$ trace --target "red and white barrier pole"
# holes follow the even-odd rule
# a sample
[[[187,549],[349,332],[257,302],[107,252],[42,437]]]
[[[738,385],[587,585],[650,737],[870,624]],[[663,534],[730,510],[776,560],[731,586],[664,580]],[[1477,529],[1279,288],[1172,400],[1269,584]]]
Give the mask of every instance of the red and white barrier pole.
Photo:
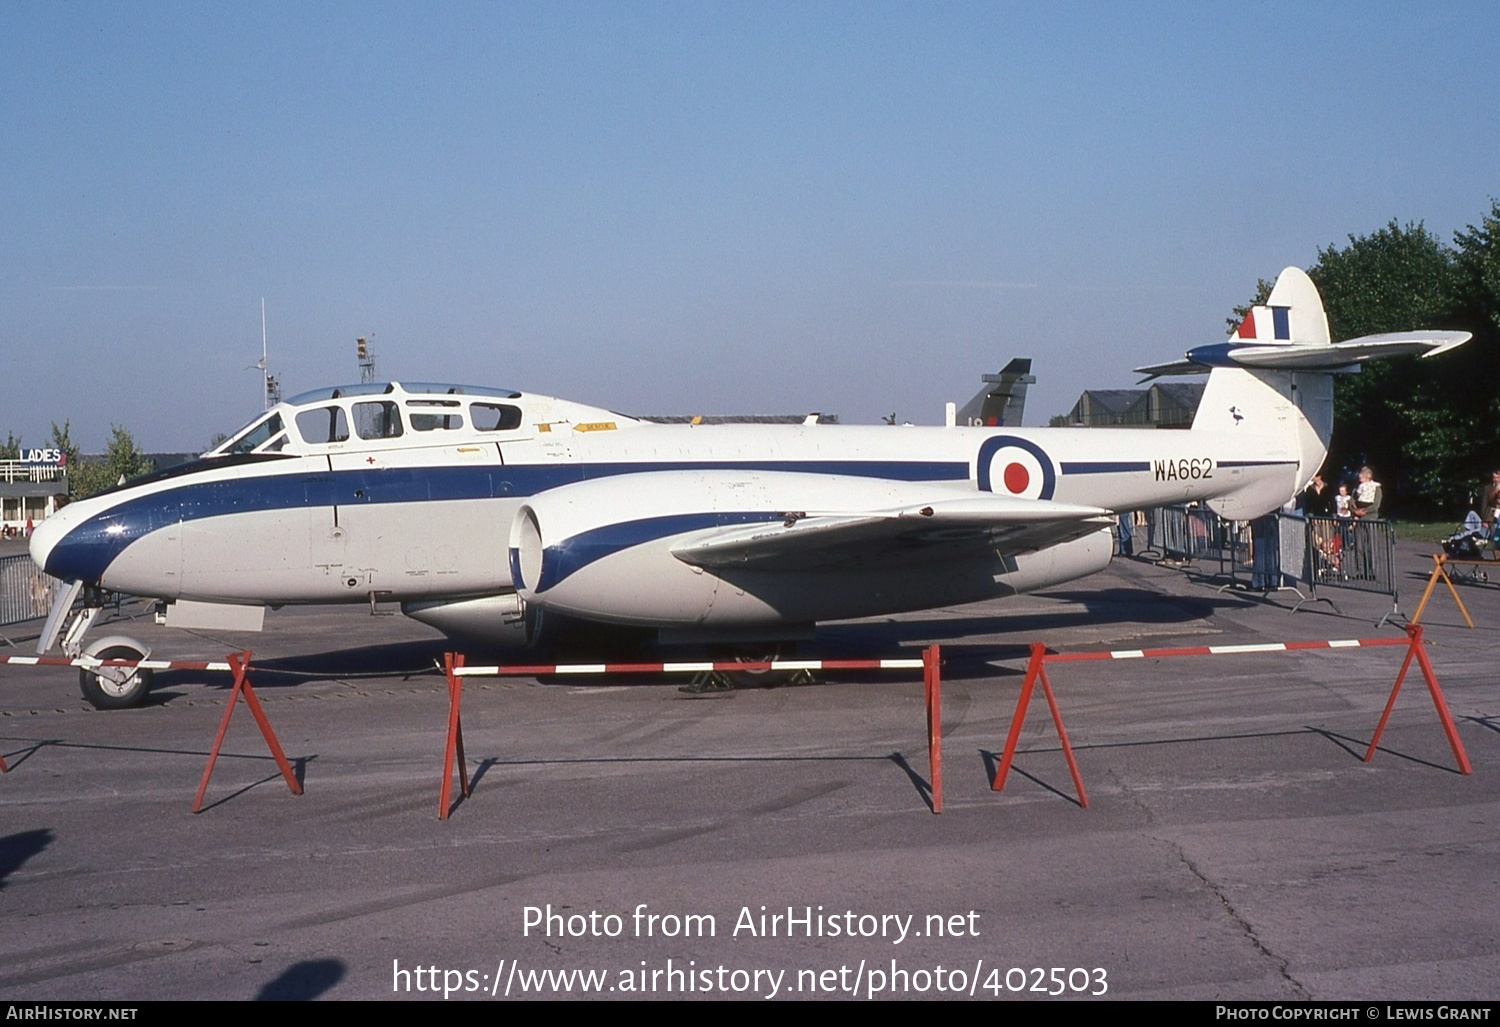
[[[940,647],[935,644],[927,647],[923,653],[924,681],[924,692],[927,720],[929,759],[929,779],[932,792],[932,812],[939,815],[942,811],[941,698]]]
[[[439,820],[447,820],[451,811],[451,787],[456,758],[462,798],[468,798],[471,792],[470,782],[467,774],[461,723],[462,671],[464,664],[464,654],[448,652],[444,656],[444,667],[450,704],[442,784],[440,791]]]
[[[486,666],[465,666],[462,654],[444,653],[444,668],[449,694],[449,719],[439,803],[439,819],[447,820],[452,808],[452,780],[456,762],[463,798],[472,792],[465,765],[461,719],[462,679],[468,677],[505,677],[551,675],[604,675],[620,673],[687,673],[780,670],[823,670],[922,669],[924,678],[924,701],[927,717],[930,777],[933,813],[942,812],[941,765],[940,646],[926,647],[920,659],[848,660],[776,660],[753,662],[687,662]]]
[[[209,756],[192,809],[195,814],[200,812],[204,796],[238,699],[242,694],[274,758],[293,795],[301,795],[303,790],[282,750],[248,679],[247,674],[251,652],[245,651],[229,655],[227,666],[234,674],[234,685]],[[117,661],[103,661],[108,665]],[[147,666],[143,660],[139,665]]]
[[[1414,623],[1407,627],[1410,642],[1407,654],[1364,758],[1364,762],[1369,763],[1372,759],[1395,704],[1408,669],[1415,658],[1422,672],[1437,713],[1462,774],[1471,776],[1472,768],[1457,732],[1456,727],[1425,650],[1422,627]]]
[[[1386,637],[1371,639],[1323,640],[1067,653],[1049,652],[1044,643],[1034,643],[997,774],[992,784],[993,791],[1002,791],[1013,759],[1033,688],[1039,680],[1047,698],[1082,807],[1089,806],[1080,775],[1046,671],[1046,664],[1091,661],[1324,650],[1392,646],[1407,646],[1407,653],[1363,762],[1370,762],[1393,709],[1402,684],[1413,660],[1420,666],[1437,714],[1462,775],[1472,775],[1472,768],[1426,652],[1421,626],[1409,624],[1405,638]]]
[[[1032,644],[1026,673],[1002,756],[1001,762],[991,786],[993,791],[1002,791],[1011,766],[1021,730],[1035,684],[1040,680],[1076,790],[1080,807],[1087,808],[1089,804],[1079,769],[1066,733],[1061,714],[1045,670],[1045,663],[1057,654],[1049,654],[1045,644],[1038,642]]]

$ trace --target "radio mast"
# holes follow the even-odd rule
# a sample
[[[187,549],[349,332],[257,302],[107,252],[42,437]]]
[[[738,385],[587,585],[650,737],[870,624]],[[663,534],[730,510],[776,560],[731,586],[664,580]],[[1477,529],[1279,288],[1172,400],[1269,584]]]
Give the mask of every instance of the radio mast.
[[[278,377],[270,373],[268,369],[266,317],[264,297],[261,301],[262,327],[262,356],[254,367],[260,371],[262,375],[263,410],[268,410],[273,406],[281,401],[281,389]]]
[[[356,351],[361,374],[361,383],[372,383],[376,381],[376,360],[368,342],[374,338],[373,333],[367,337],[356,337]]]

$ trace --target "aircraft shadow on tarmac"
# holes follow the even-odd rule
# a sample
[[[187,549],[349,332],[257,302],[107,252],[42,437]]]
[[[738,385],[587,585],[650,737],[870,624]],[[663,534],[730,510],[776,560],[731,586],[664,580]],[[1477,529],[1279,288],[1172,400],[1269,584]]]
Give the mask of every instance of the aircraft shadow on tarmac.
[[[248,679],[256,689],[289,687],[317,681],[369,678],[407,678],[439,673],[444,652],[451,648],[451,644],[442,639],[426,639],[407,642],[349,648],[302,655],[263,659],[252,656]],[[154,703],[162,691],[178,684],[202,681],[202,672],[186,671],[163,671],[157,673],[151,699]],[[234,684],[231,674],[215,674],[208,684],[228,690]],[[182,693],[164,693],[163,701]]]
[[[51,829],[38,829],[8,835],[0,837],[0,889],[4,888],[8,877],[23,866],[26,862],[46,849],[56,837]]]
[[[882,658],[929,641],[944,645],[944,676],[959,679],[997,675],[989,661],[1023,659],[1031,642],[1086,625],[1173,625],[1209,619],[1219,610],[1243,607],[1248,601],[1229,595],[1181,597],[1138,588],[1121,587],[1100,590],[1048,591],[1040,596],[1070,605],[1049,611],[939,619],[910,618],[821,625],[814,640],[800,644],[796,655],[805,658]],[[621,643],[582,654],[545,650],[507,651],[443,639],[425,639],[405,642],[330,650],[318,653],[263,659],[252,657],[251,680],[256,689],[289,687],[314,681],[423,676],[439,673],[444,653],[457,649],[473,664],[543,664],[574,661],[643,662],[678,659],[702,659],[702,654],[653,650],[650,646]],[[168,692],[173,685],[201,680],[201,673],[159,671],[152,701],[165,701],[181,693]],[[611,678],[613,684],[676,684],[681,682],[654,674]],[[1000,643],[950,641],[1000,634],[1017,640]],[[228,674],[216,676],[212,683],[227,689],[233,684]],[[569,677],[565,683],[576,686],[578,679]]]

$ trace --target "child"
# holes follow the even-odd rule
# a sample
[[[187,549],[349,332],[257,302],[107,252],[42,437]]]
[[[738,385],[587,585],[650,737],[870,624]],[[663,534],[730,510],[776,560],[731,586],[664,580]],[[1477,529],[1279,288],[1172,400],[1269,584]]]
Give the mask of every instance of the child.
[[[1337,494],[1333,497],[1334,513],[1338,526],[1329,546],[1329,556],[1332,569],[1336,574],[1341,573],[1341,560],[1343,551],[1347,548],[1352,540],[1351,533],[1354,517],[1354,499],[1346,483],[1340,483]]]
[[[1351,520],[1353,516],[1353,498],[1350,494],[1348,484],[1339,484],[1338,494],[1334,497],[1335,515],[1339,520]]]

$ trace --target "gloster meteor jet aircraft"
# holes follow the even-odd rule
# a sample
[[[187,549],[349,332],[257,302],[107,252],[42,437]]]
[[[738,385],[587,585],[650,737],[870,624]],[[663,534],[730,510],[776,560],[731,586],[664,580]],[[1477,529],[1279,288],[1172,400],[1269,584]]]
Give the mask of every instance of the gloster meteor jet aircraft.
[[[805,638],[816,622],[913,611],[1026,592],[1098,572],[1111,560],[1110,525],[1121,511],[1199,500],[1226,518],[1249,518],[1276,510],[1305,485],[1324,460],[1332,416],[1331,372],[1387,352],[1433,354],[1466,341],[1468,333],[1406,333],[1331,344],[1321,300],[1306,274],[1292,267],[1226,344],[1194,348],[1183,362],[1143,369],[1151,373],[1210,372],[1190,431],[1027,429],[1000,424],[934,427],[650,423],[579,403],[504,389],[408,382],[323,389],[281,403],[194,462],[149,475],[69,506],[36,528],[30,554],[47,573],[67,581],[39,645],[76,652],[105,590],[163,599],[170,625],[259,628],[265,608],[290,604],[397,602],[406,614],[450,634],[521,647],[533,643],[549,621],[622,625],[655,630],[662,642],[750,643]],[[102,707],[138,704],[150,688],[149,670],[82,673],[85,695]],[[99,639],[87,651],[102,658],[132,658],[145,649],[128,638]]]

